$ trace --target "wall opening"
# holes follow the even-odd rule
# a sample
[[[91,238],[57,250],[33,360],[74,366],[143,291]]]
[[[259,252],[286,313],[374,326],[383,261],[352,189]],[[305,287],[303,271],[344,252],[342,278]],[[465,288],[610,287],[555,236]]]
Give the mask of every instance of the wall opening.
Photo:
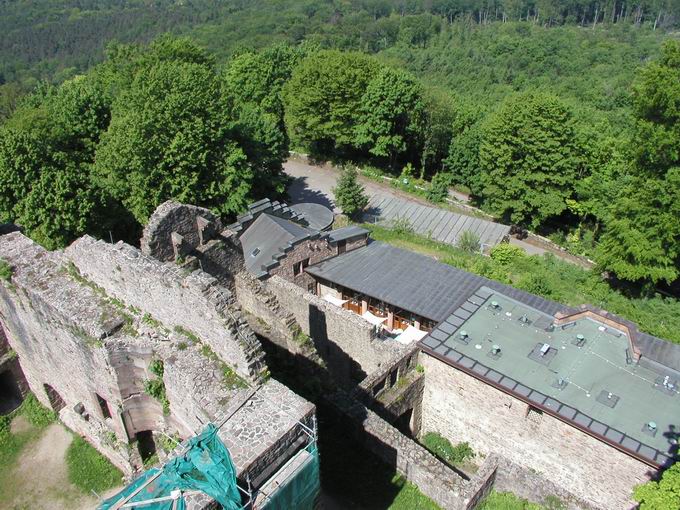
[[[137,448],[143,462],[145,462],[156,453],[156,445],[154,440],[152,431],[148,430],[143,431],[136,432]]]
[[[57,413],[67,405],[59,393],[50,385],[45,383],[43,386],[45,391],[47,395],[51,406],[53,410]]]
[[[406,411],[397,418],[393,425],[403,434],[410,438],[414,438],[411,429],[411,424],[413,413],[413,409],[411,408]]]
[[[105,399],[98,394],[95,393],[103,418],[106,419],[112,418],[112,416],[109,408],[108,403]]]
[[[23,398],[18,383],[15,376],[11,370],[5,370],[0,375],[0,415],[7,415],[21,405]]]

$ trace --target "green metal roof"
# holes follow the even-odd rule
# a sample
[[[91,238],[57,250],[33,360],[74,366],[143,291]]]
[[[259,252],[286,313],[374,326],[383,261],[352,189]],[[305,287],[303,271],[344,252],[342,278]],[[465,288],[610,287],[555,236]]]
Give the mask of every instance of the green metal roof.
[[[676,441],[680,435],[680,398],[677,376],[673,371],[655,370],[635,363],[629,356],[629,340],[625,333],[586,317],[561,326],[553,326],[553,317],[486,287],[482,287],[420,343],[424,350],[486,382],[568,422],[615,446],[656,465],[664,465],[677,451]],[[649,422],[656,424],[656,431],[650,430]]]

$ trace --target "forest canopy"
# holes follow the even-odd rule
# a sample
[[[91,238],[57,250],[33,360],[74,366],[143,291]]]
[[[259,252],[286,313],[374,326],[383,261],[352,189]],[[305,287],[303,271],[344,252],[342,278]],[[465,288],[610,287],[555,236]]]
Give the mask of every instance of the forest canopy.
[[[116,3],[31,0],[2,3],[5,37],[0,46],[0,118],[0,220],[20,222],[32,236],[50,247],[62,246],[83,233],[131,239],[157,204],[170,197],[202,204],[225,216],[233,216],[252,198],[283,196],[286,182],[281,166],[291,148],[324,157],[373,167],[377,171],[436,183],[438,201],[451,185],[470,192],[474,203],[503,221],[550,236],[574,252],[592,257],[613,278],[639,285],[672,284],[678,280],[680,259],[678,150],[678,44],[668,29],[677,26],[680,1],[606,2],[536,0],[476,1],[443,0],[253,1],[134,2]],[[156,35],[168,31],[192,35],[188,39]],[[131,44],[110,43],[113,34]]]

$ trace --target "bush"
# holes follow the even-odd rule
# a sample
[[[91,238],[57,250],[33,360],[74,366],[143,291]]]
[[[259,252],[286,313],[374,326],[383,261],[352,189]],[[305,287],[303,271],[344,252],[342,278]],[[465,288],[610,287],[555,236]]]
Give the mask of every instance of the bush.
[[[13,274],[13,270],[11,266],[4,260],[0,259],[0,280],[10,281]]]
[[[398,217],[391,221],[391,228],[398,234],[411,234],[414,232],[411,224],[407,218]]]
[[[480,239],[478,235],[471,231],[465,230],[456,241],[456,247],[468,253],[476,253],[480,252],[481,247],[480,243]]]
[[[121,484],[122,473],[94,448],[81,437],[76,436],[66,452],[66,458],[69,480],[76,486],[87,493],[94,491],[97,493],[102,493]]]
[[[344,213],[350,217],[354,217],[368,205],[368,198],[365,193],[363,186],[357,181],[357,170],[353,167],[345,167],[342,172],[337,182],[337,186],[332,190],[335,196],[335,201]]]
[[[435,203],[439,203],[445,200],[448,195],[448,187],[450,183],[450,175],[443,173],[437,173],[431,181],[431,185],[427,193],[427,199]]]
[[[492,248],[490,251],[490,256],[492,260],[504,266],[514,263],[519,258],[524,257],[524,252],[520,247],[506,243],[500,243]]]
[[[422,440],[422,444],[433,454],[444,462],[450,465],[455,466],[460,464],[467,459],[475,456],[475,453],[467,442],[460,443],[454,447],[448,439],[435,432],[430,432],[425,434]]]

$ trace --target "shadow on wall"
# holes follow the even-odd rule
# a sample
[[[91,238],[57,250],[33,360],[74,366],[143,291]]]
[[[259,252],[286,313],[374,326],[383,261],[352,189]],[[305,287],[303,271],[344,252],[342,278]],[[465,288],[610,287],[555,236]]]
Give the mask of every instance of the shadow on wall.
[[[328,335],[326,321],[326,313],[311,303],[308,306],[309,326],[310,336],[315,346],[317,351],[326,364],[332,377],[337,381],[341,382],[344,388],[354,389],[367,375],[360,365],[348,354],[336,344],[328,339]]]
[[[307,177],[295,177],[287,191],[291,204],[295,204],[305,202],[320,204],[331,210],[335,207],[329,196],[318,190],[309,188],[307,184]]]
[[[329,508],[343,508],[372,509],[389,508],[405,484],[398,476],[396,470],[398,451],[372,436],[368,439],[359,424],[367,418],[366,407],[354,405],[353,416],[357,421],[351,420],[329,401],[346,399],[347,407],[353,404],[347,393],[338,391],[331,372],[299,354],[294,354],[260,335],[260,340],[266,353],[267,362],[273,377],[292,389],[300,395],[316,404],[317,410],[322,493],[330,496]],[[383,461],[373,452],[377,447],[388,462]],[[374,442],[370,448],[366,444],[369,440]]]

